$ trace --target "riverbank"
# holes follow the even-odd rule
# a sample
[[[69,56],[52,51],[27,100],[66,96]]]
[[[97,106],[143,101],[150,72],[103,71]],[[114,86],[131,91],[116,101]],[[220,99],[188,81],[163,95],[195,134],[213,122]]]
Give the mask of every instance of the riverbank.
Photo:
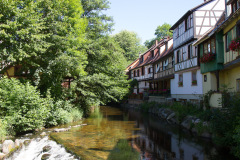
[[[173,123],[178,125],[196,135],[200,137],[208,138],[212,139],[215,145],[226,150],[230,150],[232,154],[239,158],[240,158],[240,118],[240,99],[238,93],[231,93],[226,90],[224,90],[222,99],[218,102],[222,103],[223,108],[208,108],[204,109],[199,106],[188,103],[172,102],[161,103],[151,102],[144,102],[140,104],[123,104],[122,107],[132,108],[155,115],[160,118],[165,120],[169,123]]]
[[[211,130],[209,125],[209,121],[206,121],[196,116],[197,111],[199,116],[200,109],[199,109],[195,106],[189,104],[186,106],[181,105],[183,104],[174,103],[176,104],[170,103],[166,103],[162,104],[154,102],[144,102],[146,103],[136,104],[122,104],[121,107],[134,109],[136,110],[140,110],[143,112],[148,112],[148,113],[158,117],[165,120],[169,123],[179,125],[183,128],[189,131],[193,134],[197,135],[203,138],[206,138],[211,139],[213,135],[212,136]],[[203,115],[203,111],[201,111],[202,113]]]

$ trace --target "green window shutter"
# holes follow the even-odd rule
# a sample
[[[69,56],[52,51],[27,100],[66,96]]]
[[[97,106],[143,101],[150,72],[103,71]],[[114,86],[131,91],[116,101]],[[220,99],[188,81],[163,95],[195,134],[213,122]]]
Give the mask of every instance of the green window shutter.
[[[233,29],[233,37],[231,38],[235,39],[237,34],[236,35],[237,30],[236,32],[236,25]]]

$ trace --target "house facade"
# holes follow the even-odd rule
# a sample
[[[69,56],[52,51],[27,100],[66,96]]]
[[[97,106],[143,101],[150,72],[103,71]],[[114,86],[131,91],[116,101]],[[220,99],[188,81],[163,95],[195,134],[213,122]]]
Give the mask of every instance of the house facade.
[[[161,52],[158,52],[160,53],[156,55],[153,61],[154,75],[154,77],[152,81],[153,91],[158,93],[160,95],[170,95],[170,89],[171,85],[170,82],[174,77],[174,63],[173,44],[173,39],[171,38],[167,39],[165,39],[165,44],[161,46]]]
[[[134,89],[134,93],[139,93],[148,92],[151,90],[157,90],[161,88],[158,82],[155,81],[155,76],[160,78],[160,74],[159,76],[158,71],[156,73],[156,69],[159,69],[153,64],[156,64],[157,66],[156,60],[158,60],[157,58],[161,57],[163,53],[165,53],[170,49],[165,47],[170,46],[171,46],[172,49],[172,42],[173,44],[172,38],[167,37],[163,39],[160,42],[156,41],[155,45],[154,45],[148,50],[144,53],[140,55],[139,56],[138,60],[134,61],[136,62],[131,68],[131,70],[129,67],[129,71],[131,79],[136,79],[138,82],[138,87],[137,85]],[[171,85],[169,84],[168,84],[169,86]]]
[[[198,101],[201,99],[203,92],[203,79],[200,70],[199,56],[198,47],[192,45],[196,40],[201,37],[210,29],[215,25],[221,16],[225,8],[225,4],[224,0],[209,0],[190,10],[179,19],[171,28],[173,32],[173,47],[175,60],[175,64],[174,68],[175,72],[175,78],[171,80],[171,92],[172,98],[179,100],[194,101]]]
[[[220,71],[220,84],[227,86],[228,89],[233,92],[240,92],[240,55],[239,57],[240,46],[233,43],[234,40],[236,43],[240,43],[240,39],[239,41],[240,35],[240,1],[238,0],[228,0],[226,7],[226,11],[227,15],[223,24],[219,27],[217,31],[219,32],[223,32],[223,37],[222,39],[224,43],[223,48],[224,46],[224,66],[223,70]]]
[[[211,29],[207,34],[197,41],[194,45],[198,46],[200,53],[201,61],[201,72],[203,76],[203,93],[206,93],[210,91],[213,91],[210,98],[210,107],[222,107],[222,103],[219,103],[219,99],[222,97],[221,90],[225,86],[229,91],[236,92],[240,92],[240,63],[239,54],[240,46],[237,47],[237,42],[240,42],[239,38],[240,36],[240,1],[234,0],[229,0],[226,4],[226,9],[216,26]]]

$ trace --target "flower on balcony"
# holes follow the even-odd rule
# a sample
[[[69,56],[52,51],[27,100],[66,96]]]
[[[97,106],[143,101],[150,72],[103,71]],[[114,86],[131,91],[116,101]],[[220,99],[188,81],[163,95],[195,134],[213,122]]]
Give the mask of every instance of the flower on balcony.
[[[231,41],[230,46],[229,44],[229,49],[232,51],[238,51],[240,48],[240,37],[237,38]]]
[[[178,82],[179,87],[180,86],[183,86],[183,82],[179,81],[181,82]]]
[[[147,92],[152,93],[153,93],[153,90],[150,90]]]
[[[214,60],[216,55],[215,53],[206,53],[208,54],[204,54],[200,59],[200,63],[206,63],[210,62]]]
[[[197,80],[192,80],[192,85],[197,85]]]

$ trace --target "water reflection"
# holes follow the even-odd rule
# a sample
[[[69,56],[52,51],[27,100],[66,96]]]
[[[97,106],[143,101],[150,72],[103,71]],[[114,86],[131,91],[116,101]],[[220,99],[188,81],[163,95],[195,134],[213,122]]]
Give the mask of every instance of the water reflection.
[[[101,107],[101,110],[94,113],[82,123],[86,123],[89,125],[71,129],[69,132],[55,133],[50,134],[67,148],[75,153],[84,159],[91,160],[99,160],[103,159],[114,160],[137,160],[139,159],[146,160],[207,160],[210,153],[215,152],[210,142],[191,137],[190,134],[182,132],[178,127],[169,125],[165,122],[151,116],[144,115],[133,110],[123,112],[117,108],[107,107]]]

